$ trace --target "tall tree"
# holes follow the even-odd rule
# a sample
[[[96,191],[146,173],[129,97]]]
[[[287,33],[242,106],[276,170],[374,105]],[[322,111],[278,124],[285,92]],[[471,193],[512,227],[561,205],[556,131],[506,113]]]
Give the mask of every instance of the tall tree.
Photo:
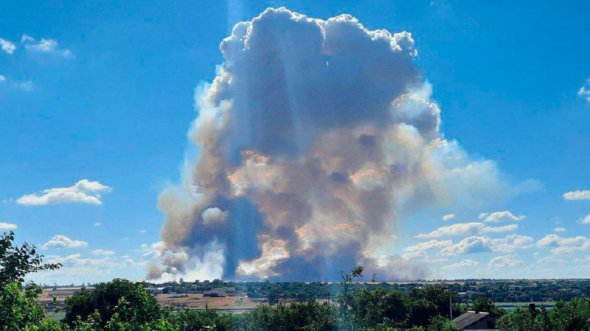
[[[19,246],[14,244],[14,232],[11,231],[0,236],[0,288],[4,288],[8,284],[14,282],[22,283],[27,274],[36,272],[42,270],[56,270],[62,265],[58,263],[42,264],[43,255],[38,254],[35,246],[25,243]]]

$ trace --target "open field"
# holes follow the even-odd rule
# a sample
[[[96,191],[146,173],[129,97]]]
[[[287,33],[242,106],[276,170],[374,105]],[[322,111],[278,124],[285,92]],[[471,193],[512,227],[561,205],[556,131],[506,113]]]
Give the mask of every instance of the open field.
[[[201,294],[157,294],[156,298],[159,304],[163,307],[170,307],[176,310],[184,309],[197,310],[211,309],[213,310],[242,311],[254,309],[257,306],[265,302],[264,300],[257,300],[241,296],[213,297],[206,297]]]

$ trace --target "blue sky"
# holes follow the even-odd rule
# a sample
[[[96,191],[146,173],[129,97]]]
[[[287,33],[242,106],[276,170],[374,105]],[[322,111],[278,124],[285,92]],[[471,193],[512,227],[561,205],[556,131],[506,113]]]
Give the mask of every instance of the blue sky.
[[[418,54],[416,64],[433,88],[432,99],[440,106],[444,137],[457,140],[472,158],[494,161],[505,179],[518,189],[518,194],[486,202],[486,206],[435,206],[400,216],[397,238],[390,248],[397,254],[410,254],[408,248],[434,239],[439,250],[448,247],[447,236],[417,236],[454,223],[477,222],[489,225],[518,224],[518,230],[491,234],[488,240],[503,239],[510,233],[533,239],[512,250],[495,250],[441,256],[424,248],[435,277],[585,277],[590,256],[590,224],[583,224],[590,207],[590,153],[590,100],[586,100],[584,87],[590,76],[590,4],[582,1],[565,4],[546,1],[514,2],[394,1],[181,1],[173,3],[140,1],[121,3],[116,1],[93,4],[25,1],[3,4],[0,17],[0,95],[0,220],[5,228],[16,226],[17,239],[46,247],[42,253],[67,265],[54,275],[44,274],[35,279],[43,282],[76,283],[121,277],[143,279],[151,245],[159,241],[164,217],[156,205],[160,191],[180,181],[184,162],[197,154],[187,141],[187,132],[196,115],[194,93],[199,83],[212,81],[223,58],[218,47],[236,22],[252,19],[266,8],[283,6],[306,15],[324,19],[348,12],[369,29],[412,32]],[[90,181],[76,198],[57,198],[77,201],[62,204],[39,200],[35,206],[18,199],[47,189],[71,187],[84,178]],[[499,223],[481,221],[479,214],[508,210],[517,217]],[[452,236],[454,245],[471,234],[483,235],[481,226]],[[562,196],[569,191],[581,191],[573,201]],[[446,221],[440,218],[448,213],[456,216]]]

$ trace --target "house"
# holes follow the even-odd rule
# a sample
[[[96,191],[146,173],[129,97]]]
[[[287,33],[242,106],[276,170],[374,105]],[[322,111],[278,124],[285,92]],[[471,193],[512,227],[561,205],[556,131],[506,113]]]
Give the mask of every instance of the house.
[[[495,317],[487,312],[481,312],[469,311],[453,319],[453,322],[459,329],[464,330],[496,330],[496,321]]]

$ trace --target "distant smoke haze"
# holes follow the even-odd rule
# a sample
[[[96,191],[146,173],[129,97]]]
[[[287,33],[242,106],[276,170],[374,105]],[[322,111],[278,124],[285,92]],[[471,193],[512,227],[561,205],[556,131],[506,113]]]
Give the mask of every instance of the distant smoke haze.
[[[168,189],[161,194],[159,204],[166,217],[161,240],[149,252],[155,257],[148,270],[149,279],[198,278],[312,280],[337,280],[339,272],[360,264],[381,279],[428,278],[429,271],[389,252],[394,243],[401,210],[416,210],[437,204],[449,204],[456,200],[475,207],[497,196],[507,188],[493,161],[473,161],[454,141],[446,140],[440,131],[440,108],[430,99],[431,87],[414,64],[417,54],[411,34],[407,32],[369,31],[348,14],[324,20],[314,19],[282,8],[267,10],[251,21],[236,24],[231,34],[220,46],[224,61],[212,83],[202,87],[196,95],[199,113],[189,135],[199,151],[198,159],[185,175],[184,185]]]

